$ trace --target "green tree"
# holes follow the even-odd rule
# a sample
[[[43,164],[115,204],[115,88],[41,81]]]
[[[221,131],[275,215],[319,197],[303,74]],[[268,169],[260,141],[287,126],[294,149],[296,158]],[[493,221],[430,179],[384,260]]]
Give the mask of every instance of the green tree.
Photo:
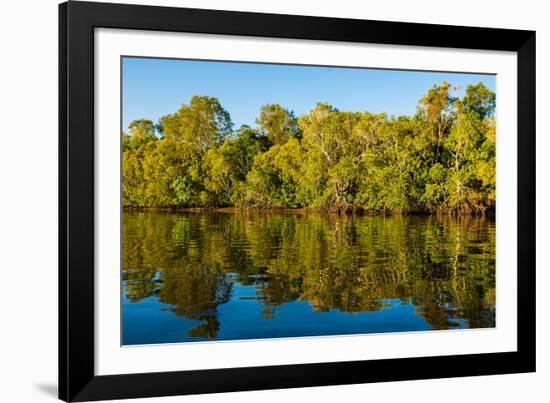
[[[229,113],[222,107],[216,98],[204,96],[193,96],[190,101],[189,105],[182,105],[176,113],[163,116],[160,120],[159,129],[166,140],[175,143],[182,143],[195,152],[202,154],[207,148],[221,144],[232,132],[232,124]]]
[[[298,139],[291,138],[285,144],[273,146],[266,152],[257,156],[254,161],[253,169],[248,173],[246,182],[246,193],[245,198],[246,202],[259,207],[286,207],[293,208],[303,206],[298,196],[298,188],[303,149]]]
[[[493,115],[496,104],[496,94],[482,84],[484,83],[480,82],[474,85],[469,85],[466,89],[466,93],[462,100],[462,104],[465,112],[473,112],[477,114],[482,121],[485,118]]]
[[[453,123],[454,112],[453,105],[456,98],[451,93],[452,88],[448,82],[443,82],[439,85],[435,85],[423,96],[419,102],[417,109],[418,114],[425,120],[427,127],[427,131],[435,148],[435,159],[439,158],[442,145],[445,137]]]
[[[140,146],[149,142],[157,140],[155,133],[156,128],[152,121],[144,119],[135,120],[130,123],[128,127],[128,133],[123,133],[122,138],[122,151],[131,150],[137,150]]]
[[[204,182],[205,188],[209,193],[208,204],[214,206],[237,204],[241,204],[244,190],[244,182],[248,173],[252,168],[255,156],[261,153],[267,149],[265,138],[259,135],[257,131],[247,126],[242,126],[237,132],[235,138],[228,139],[218,147],[210,148],[206,153],[203,159]]]
[[[306,115],[301,116],[298,120],[299,126],[303,134],[304,141],[308,147],[312,147],[321,152],[329,164],[333,163],[337,158],[337,144],[331,131],[331,116],[338,111],[328,103],[319,103]]]
[[[294,113],[290,111],[278,104],[266,104],[261,107],[260,114],[256,121],[261,131],[272,145],[282,145],[292,137],[296,138],[299,137],[300,133]]]

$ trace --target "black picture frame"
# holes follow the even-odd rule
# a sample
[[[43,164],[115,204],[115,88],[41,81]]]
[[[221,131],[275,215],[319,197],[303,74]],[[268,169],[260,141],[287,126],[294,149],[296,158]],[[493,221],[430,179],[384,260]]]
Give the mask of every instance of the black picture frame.
[[[83,401],[282,388],[529,372],[535,371],[535,32],[517,30],[328,18],[117,4],[80,2],[71,1],[59,5],[59,398],[66,401]],[[350,42],[509,51],[517,52],[518,220],[517,246],[518,316],[517,352],[513,352],[273,366],[96,376],[94,370],[94,28],[108,28],[235,35]]]

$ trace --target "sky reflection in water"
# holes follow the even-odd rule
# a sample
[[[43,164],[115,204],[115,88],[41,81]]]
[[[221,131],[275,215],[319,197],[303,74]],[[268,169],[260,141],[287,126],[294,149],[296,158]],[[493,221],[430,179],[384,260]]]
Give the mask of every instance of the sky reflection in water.
[[[294,213],[227,212],[191,213],[123,212],[122,277],[123,345],[224,340],[415,331],[435,329],[482,328],[495,327],[495,225],[493,220],[474,217],[347,217]]]

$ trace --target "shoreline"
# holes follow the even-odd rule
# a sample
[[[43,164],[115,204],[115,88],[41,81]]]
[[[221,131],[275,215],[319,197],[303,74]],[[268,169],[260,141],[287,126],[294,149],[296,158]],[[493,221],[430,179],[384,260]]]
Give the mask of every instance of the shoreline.
[[[447,217],[451,216],[456,217],[477,217],[496,218],[496,213],[495,208],[489,209],[485,212],[461,213],[450,211],[438,212],[420,211],[390,212],[373,210],[357,209],[350,211],[344,211],[332,210],[321,208],[310,208],[306,207],[294,208],[283,208],[237,207],[233,206],[223,207],[146,207],[122,206],[122,212],[155,212],[178,213],[226,213],[230,214],[239,213],[251,213],[292,214],[305,215],[310,214],[338,216],[434,216]]]

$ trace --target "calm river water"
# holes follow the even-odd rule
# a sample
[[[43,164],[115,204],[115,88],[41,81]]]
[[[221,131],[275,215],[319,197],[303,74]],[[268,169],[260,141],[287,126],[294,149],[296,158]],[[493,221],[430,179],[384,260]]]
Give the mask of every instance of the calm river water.
[[[491,219],[412,216],[397,217],[369,216],[343,217],[316,214],[257,212],[202,212],[198,213],[124,212],[122,244],[122,329],[124,345],[202,341],[371,333],[495,327],[495,222]]]

